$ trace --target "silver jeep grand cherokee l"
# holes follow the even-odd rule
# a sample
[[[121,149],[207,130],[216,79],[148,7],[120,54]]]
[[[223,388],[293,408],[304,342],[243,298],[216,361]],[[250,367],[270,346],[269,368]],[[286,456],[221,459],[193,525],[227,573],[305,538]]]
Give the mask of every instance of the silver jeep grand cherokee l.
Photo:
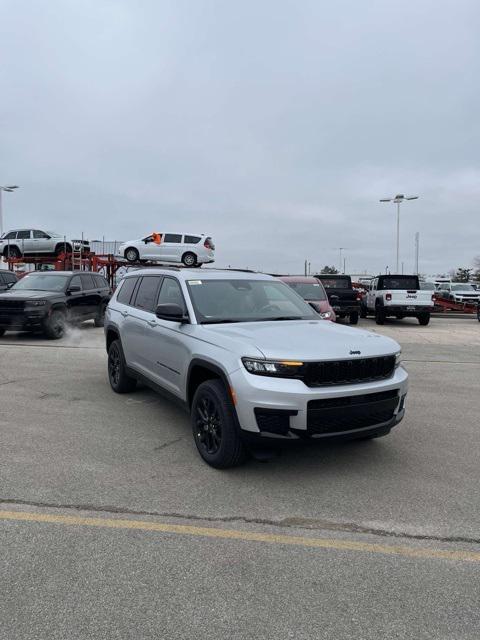
[[[238,465],[244,458],[250,441],[271,442],[272,438],[289,441],[305,438],[369,438],[385,435],[403,418],[408,375],[400,365],[400,346],[392,339],[362,330],[326,322],[294,291],[281,281],[263,274],[215,270],[202,271],[176,268],[135,270],[122,280],[107,309],[105,327],[109,378],[112,389],[118,393],[131,392],[139,380],[180,401],[190,412],[194,439],[200,455],[209,464],[220,469]]]

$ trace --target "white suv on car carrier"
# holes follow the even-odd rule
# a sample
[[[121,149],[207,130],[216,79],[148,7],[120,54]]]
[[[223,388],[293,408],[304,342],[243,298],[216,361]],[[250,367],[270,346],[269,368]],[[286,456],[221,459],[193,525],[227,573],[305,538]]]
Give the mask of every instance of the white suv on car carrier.
[[[124,242],[118,247],[117,256],[125,259],[129,262],[148,261],[183,264],[189,267],[201,266],[202,264],[214,262],[214,256],[215,246],[211,237],[203,234],[159,233],[150,235],[141,239]],[[158,242],[154,242],[157,235]]]
[[[140,380],[180,401],[191,414],[193,436],[200,455],[210,465],[222,469],[243,461],[249,441],[268,443],[273,438],[289,442],[305,438],[370,438],[386,435],[404,416],[408,374],[400,365],[400,347],[394,340],[370,332],[326,322],[288,285],[270,276],[248,272],[213,270],[206,272],[177,268],[135,270],[124,277],[109,304],[106,315],[105,328],[109,378],[112,389],[118,393],[130,392]]]

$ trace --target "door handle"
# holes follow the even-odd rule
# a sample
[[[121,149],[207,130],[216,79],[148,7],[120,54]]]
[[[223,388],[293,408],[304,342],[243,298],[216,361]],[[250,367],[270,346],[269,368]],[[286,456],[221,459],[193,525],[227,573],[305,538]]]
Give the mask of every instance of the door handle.
[[[158,325],[156,324],[158,324],[156,320],[147,320],[147,324],[151,327],[154,327]]]
[[[121,311],[121,315],[125,318],[129,316],[129,315],[128,311]]]

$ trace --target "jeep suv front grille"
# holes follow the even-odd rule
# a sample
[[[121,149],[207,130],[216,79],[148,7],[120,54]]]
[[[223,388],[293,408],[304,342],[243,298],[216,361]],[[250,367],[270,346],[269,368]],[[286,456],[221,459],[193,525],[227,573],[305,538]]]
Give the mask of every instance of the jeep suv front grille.
[[[310,387],[314,387],[328,385],[347,384],[351,384],[378,380],[387,378],[394,374],[395,366],[395,355],[391,355],[369,358],[359,358],[344,360],[333,361],[313,362],[307,363],[303,377],[305,384]]]

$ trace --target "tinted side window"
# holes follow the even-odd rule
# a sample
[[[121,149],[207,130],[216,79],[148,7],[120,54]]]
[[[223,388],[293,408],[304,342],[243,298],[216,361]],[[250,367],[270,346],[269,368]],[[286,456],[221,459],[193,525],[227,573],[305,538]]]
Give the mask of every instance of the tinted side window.
[[[82,288],[85,290],[91,290],[95,288],[96,288],[95,282],[90,274],[82,274],[80,277],[82,281]]]
[[[30,230],[20,230],[22,231],[18,231],[17,238],[18,239],[30,239],[31,235],[31,234]]]
[[[168,303],[172,304],[177,304],[185,311],[186,307],[185,306],[183,295],[178,281],[173,278],[165,277],[160,292],[158,300],[158,304]]]
[[[81,289],[82,287],[82,283],[79,275],[74,275],[76,276],[73,276],[69,284],[69,286],[79,286]]]
[[[15,231],[11,231],[13,232],[10,232],[4,236],[4,239],[15,239],[17,235],[17,232]]]
[[[161,278],[157,276],[144,276],[139,286],[135,300],[135,307],[147,311],[153,312],[156,306],[157,293]]]
[[[91,276],[93,277],[95,282],[95,286],[98,288],[109,288],[109,284],[103,276],[95,274]]]
[[[175,243],[181,243],[182,239],[182,238],[181,234],[165,234],[163,240],[164,242]]]
[[[134,277],[129,278],[125,278],[120,284],[120,289],[117,295],[117,299],[120,303],[128,305],[130,302],[133,292],[138,281],[138,278]]]
[[[185,235],[184,238],[184,242],[188,244],[197,244],[201,239],[201,237],[189,235]]]

